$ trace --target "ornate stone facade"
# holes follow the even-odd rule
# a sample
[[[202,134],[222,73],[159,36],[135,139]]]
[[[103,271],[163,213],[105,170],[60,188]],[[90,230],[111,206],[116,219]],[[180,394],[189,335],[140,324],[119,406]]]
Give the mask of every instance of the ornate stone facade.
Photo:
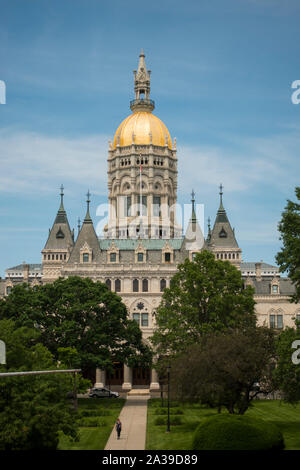
[[[192,196],[192,214],[185,235],[176,220],[173,206],[177,200],[177,162],[176,139],[172,140],[168,130],[161,120],[152,114],[154,103],[150,98],[150,71],[146,69],[144,52],[140,56],[138,70],[134,72],[134,82],[135,98],[131,103],[132,114],[121,123],[108,150],[108,195],[110,210],[108,223],[101,238],[97,236],[89,211],[90,197],[88,192],[86,216],[75,241],[74,232],[70,228],[64,205],[62,186],[60,207],[42,253],[42,265],[33,280],[23,266],[23,276],[13,277],[18,267],[7,270],[5,284],[7,294],[11,286],[22,280],[32,282],[51,282],[60,276],[65,277],[76,275],[104,282],[112,290],[119,293],[128,310],[129,316],[139,323],[145,342],[152,336],[155,326],[155,312],[160,302],[163,290],[169,286],[170,280],[177,270],[177,265],[187,258],[192,260],[195,254],[205,248],[211,250],[217,259],[228,260],[241,270],[245,283],[254,286],[258,323],[277,328],[293,325],[293,317],[300,314],[300,309],[289,302],[293,287],[288,279],[281,279],[277,268],[263,263],[243,263],[241,251],[223,205],[223,188],[220,186],[220,203],[213,229],[209,225],[206,241],[196,218],[194,206],[194,192]],[[107,377],[104,371],[96,370],[96,387],[108,384],[113,388],[128,391],[135,387],[148,387],[153,393],[159,390],[158,378],[154,368],[150,371],[131,369],[122,364],[116,365],[115,372],[111,377]]]

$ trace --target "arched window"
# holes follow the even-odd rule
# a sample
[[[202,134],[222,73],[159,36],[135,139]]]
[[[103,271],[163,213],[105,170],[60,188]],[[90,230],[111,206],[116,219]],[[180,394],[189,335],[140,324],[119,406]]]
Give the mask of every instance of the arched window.
[[[143,292],[148,292],[148,281],[147,279],[143,279],[142,284],[142,288]]]
[[[109,290],[111,290],[111,280],[110,279],[106,279],[105,283]]]
[[[139,281],[136,279],[134,279],[133,282],[133,292],[138,292],[139,290]]]
[[[163,292],[163,291],[166,287],[166,281],[165,279],[161,279],[160,282],[160,291]]]
[[[121,290],[121,283],[120,279],[116,279],[115,282],[115,292],[120,292]]]

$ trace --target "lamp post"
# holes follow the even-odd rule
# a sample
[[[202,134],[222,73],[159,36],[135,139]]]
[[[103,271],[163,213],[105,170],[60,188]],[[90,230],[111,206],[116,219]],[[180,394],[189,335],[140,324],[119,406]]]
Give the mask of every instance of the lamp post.
[[[167,431],[165,432],[170,432],[170,371],[171,367],[170,364],[168,364],[167,369],[167,373],[168,391],[168,407],[167,424]]]

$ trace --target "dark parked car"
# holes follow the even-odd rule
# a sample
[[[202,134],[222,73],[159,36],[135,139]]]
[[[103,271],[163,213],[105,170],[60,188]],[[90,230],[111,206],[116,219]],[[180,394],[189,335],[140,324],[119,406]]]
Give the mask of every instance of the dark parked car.
[[[119,397],[119,393],[118,392],[110,391],[109,389],[103,388],[92,388],[90,391],[88,396],[91,398],[117,398]]]

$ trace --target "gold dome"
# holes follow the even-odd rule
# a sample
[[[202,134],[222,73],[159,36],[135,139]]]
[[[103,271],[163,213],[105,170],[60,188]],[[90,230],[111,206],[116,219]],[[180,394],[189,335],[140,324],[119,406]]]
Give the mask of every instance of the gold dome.
[[[165,146],[165,139],[167,134],[168,146],[172,150],[172,141],[168,130],[164,123],[156,116],[149,112],[145,111],[138,111],[127,117],[119,126],[115,134],[113,142],[113,149],[116,148],[118,138],[119,136],[119,145],[122,147],[131,145],[133,142],[133,133],[134,135],[134,143],[137,145],[150,145],[150,131],[152,135],[152,145]]]

